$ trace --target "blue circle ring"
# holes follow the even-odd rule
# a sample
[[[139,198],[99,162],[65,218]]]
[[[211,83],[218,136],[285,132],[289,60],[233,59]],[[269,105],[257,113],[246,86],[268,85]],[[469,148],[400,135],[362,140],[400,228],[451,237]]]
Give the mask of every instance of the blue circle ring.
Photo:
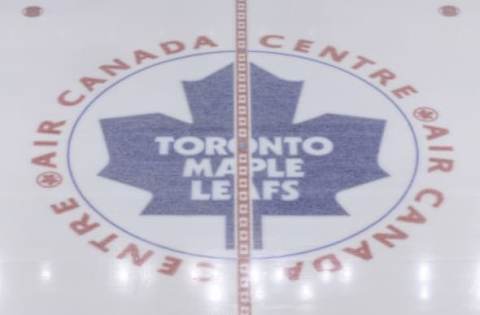
[[[322,246],[307,250],[281,255],[252,257],[252,259],[261,260],[283,258],[310,253],[331,247],[339,244],[355,237],[376,225],[382,221],[394,211],[408,194],[418,174],[420,157],[419,156],[419,143],[415,133],[414,128],[407,116],[393,99],[382,90],[363,78],[351,72],[334,65],[308,57],[293,54],[260,50],[249,50],[250,53],[277,55],[296,58],[317,63],[338,70],[355,78],[363,82],[384,96],[397,110],[406,121],[411,132],[415,145],[415,162],[414,171],[406,188],[397,201],[388,211],[375,221],[371,223],[367,226],[348,236],[334,242]],[[206,255],[179,250],[150,241],[123,228],[104,215],[84,194],[76,180],[71,167],[71,146],[73,137],[78,125],[82,118],[97,100],[110,90],[124,81],[142,72],[160,65],[189,58],[216,54],[235,53],[235,50],[219,50],[221,51],[191,54],[158,62],[137,70],[120,79],[107,87],[91,100],[81,112],[74,123],[68,138],[67,149],[67,165],[69,174],[76,190],[89,207],[105,220],[118,229],[135,238],[153,246],[181,254],[204,258],[227,260],[237,260],[233,257],[226,257]]]

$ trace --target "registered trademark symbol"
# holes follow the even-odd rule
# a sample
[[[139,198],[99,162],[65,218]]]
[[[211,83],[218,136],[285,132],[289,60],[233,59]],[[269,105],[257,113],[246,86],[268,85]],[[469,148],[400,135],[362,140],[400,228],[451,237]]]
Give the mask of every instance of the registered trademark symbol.
[[[62,183],[63,179],[63,178],[59,173],[50,171],[49,172],[45,172],[38,175],[36,181],[38,185],[44,188],[53,188],[58,186]]]
[[[440,9],[439,10],[442,15],[448,17],[454,17],[459,15],[460,14],[460,10],[458,7],[451,5],[447,5],[440,7]]]
[[[439,113],[435,110],[431,108],[427,107],[419,107],[421,108],[417,108],[414,112],[414,117],[419,120],[425,122],[432,122],[437,120],[439,116]]]
[[[22,10],[24,16],[29,17],[37,17],[43,14],[43,8],[38,6],[28,6]]]

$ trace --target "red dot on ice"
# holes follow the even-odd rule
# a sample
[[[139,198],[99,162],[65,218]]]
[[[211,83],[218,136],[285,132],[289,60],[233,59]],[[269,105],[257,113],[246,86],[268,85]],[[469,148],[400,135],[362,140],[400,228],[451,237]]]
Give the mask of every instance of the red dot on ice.
[[[452,17],[457,16],[460,14],[460,10],[458,7],[451,5],[445,5],[440,8],[440,13],[443,15],[447,17]]]
[[[43,14],[43,10],[44,9],[38,6],[29,6],[25,8],[22,10],[24,16],[29,17],[37,17]]]

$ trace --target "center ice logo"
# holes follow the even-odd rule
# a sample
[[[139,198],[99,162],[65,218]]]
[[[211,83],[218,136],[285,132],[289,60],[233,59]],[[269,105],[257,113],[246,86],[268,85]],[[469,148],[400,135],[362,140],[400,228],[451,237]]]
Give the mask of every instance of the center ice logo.
[[[377,160],[386,122],[382,120],[340,115],[327,114],[294,124],[293,120],[303,83],[283,80],[253,64],[251,68],[251,83],[252,137],[251,141],[253,186],[252,193],[253,204],[254,246],[258,249],[263,248],[262,235],[262,217],[272,215],[301,216],[349,215],[335,200],[337,192],[389,176],[379,166]],[[229,65],[202,80],[183,83],[192,116],[191,123],[160,114],[151,114],[102,120],[101,124],[110,156],[110,163],[100,172],[101,176],[149,191],[154,195],[141,215],[220,215],[225,217],[226,235],[226,249],[234,248],[234,176],[235,172],[233,122],[233,66]]]

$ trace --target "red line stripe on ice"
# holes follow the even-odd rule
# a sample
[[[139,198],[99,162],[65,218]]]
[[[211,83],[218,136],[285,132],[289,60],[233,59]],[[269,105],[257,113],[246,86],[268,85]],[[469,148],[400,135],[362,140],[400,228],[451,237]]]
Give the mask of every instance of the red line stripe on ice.
[[[237,232],[236,239],[238,261],[237,265],[238,305],[238,311],[239,315],[252,315],[251,290],[250,273],[251,239],[251,209],[250,186],[250,149],[249,145],[250,133],[250,117],[249,74],[248,51],[247,20],[247,0],[236,0],[236,4],[235,12],[236,16],[235,27],[236,44],[235,77],[235,124],[236,154],[236,164],[237,168],[236,177],[236,228]]]

